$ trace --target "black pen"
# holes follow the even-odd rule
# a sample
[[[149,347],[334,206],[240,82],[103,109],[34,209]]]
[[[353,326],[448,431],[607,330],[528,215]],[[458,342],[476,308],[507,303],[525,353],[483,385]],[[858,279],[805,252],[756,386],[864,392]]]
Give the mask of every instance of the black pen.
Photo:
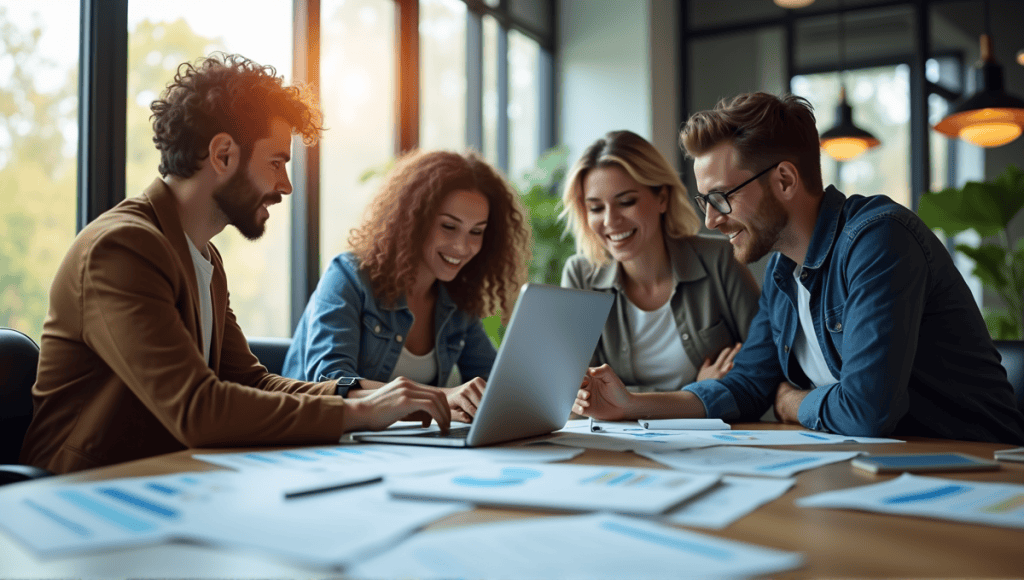
[[[384,476],[377,476],[365,479],[351,480],[334,484],[325,484],[321,486],[290,491],[286,491],[284,495],[285,499],[294,499],[324,493],[366,485],[382,482]]]

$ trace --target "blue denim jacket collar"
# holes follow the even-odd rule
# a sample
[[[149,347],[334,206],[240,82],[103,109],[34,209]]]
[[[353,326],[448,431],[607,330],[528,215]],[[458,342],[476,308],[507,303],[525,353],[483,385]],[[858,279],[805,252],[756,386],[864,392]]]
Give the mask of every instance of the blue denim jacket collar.
[[[690,282],[702,279],[708,275],[705,268],[692,247],[688,244],[666,244],[673,273],[673,279],[674,285],[684,282]],[[624,291],[624,287],[621,270],[618,262],[612,260],[599,267],[593,276],[592,288],[596,290],[605,290],[613,288],[620,292]]]
[[[843,206],[847,199],[845,195],[830,185],[825,190],[813,234],[804,261],[804,267],[817,270],[831,253],[837,233]]]

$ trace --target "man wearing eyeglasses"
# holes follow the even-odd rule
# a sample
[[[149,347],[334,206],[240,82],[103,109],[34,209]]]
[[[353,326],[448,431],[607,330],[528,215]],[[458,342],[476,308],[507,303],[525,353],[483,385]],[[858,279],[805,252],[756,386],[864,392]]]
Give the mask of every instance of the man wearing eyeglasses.
[[[855,436],[917,435],[953,439],[1024,444],[1024,421],[978,307],[945,247],[915,214],[884,196],[849,198],[833,187],[823,188],[820,165],[819,140],[811,105],[803,98],[758,93],[741,95],[690,117],[681,134],[681,143],[693,163],[698,191],[695,200],[706,217],[704,224],[727,235],[739,260],[750,263],[774,251],[767,265],[758,311],[732,371],[720,380],[700,381],[673,393],[632,394],[597,369],[579,394],[574,411],[598,418],[615,419],[646,417],[718,417],[726,420],[755,421],[770,407],[781,421],[824,431]]]

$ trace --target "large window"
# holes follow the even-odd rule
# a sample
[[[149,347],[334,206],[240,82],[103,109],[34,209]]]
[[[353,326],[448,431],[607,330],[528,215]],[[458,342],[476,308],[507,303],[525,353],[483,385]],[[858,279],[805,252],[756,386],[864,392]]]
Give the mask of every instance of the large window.
[[[359,225],[363,209],[373,193],[378,180],[360,179],[365,173],[381,171],[394,156],[394,74],[395,11],[395,0],[327,0],[321,3],[321,97],[327,129],[320,146],[321,157],[320,272],[336,254],[348,250],[347,240],[350,230]]]
[[[77,97],[77,52],[79,21],[77,10],[52,10],[43,4],[16,0],[0,0],[0,172],[0,326],[16,328],[39,341],[48,306],[48,291],[57,268],[75,234],[76,205]]]
[[[252,12],[252,3],[247,0],[175,0],[130,0],[128,11],[129,35],[126,164],[126,192],[128,196],[139,195],[158,175],[159,153],[153,145],[149,106],[173,77],[178,65],[217,51],[241,54],[259,63],[274,66],[279,76],[291,81],[292,45],[292,8],[286,1],[261,4],[258,18],[239,18]],[[246,240],[231,226],[212,240],[223,256],[230,292],[231,306],[244,332],[251,336],[290,336],[292,330],[288,307],[290,270],[289,249],[291,203],[286,202],[272,208],[265,235],[257,243]]]
[[[422,148],[461,150],[465,144],[466,121],[466,5],[461,0],[420,0],[420,39],[420,144]]]
[[[855,124],[873,133],[883,144],[850,161],[839,163],[822,153],[822,177],[825,185],[832,184],[847,195],[871,195],[884,194],[907,207],[911,207],[909,168],[909,67],[904,65],[847,71],[842,77],[847,91],[847,99],[853,110]],[[835,125],[841,75],[833,72],[811,75],[799,75],[792,78],[792,93],[806,97],[814,107],[819,134]]]
[[[509,33],[508,47],[509,81],[508,115],[509,125],[509,176],[515,180],[522,178],[524,172],[533,166],[537,158],[539,150],[539,105],[540,96],[538,74],[539,70],[540,48],[538,44],[527,36],[514,30]]]

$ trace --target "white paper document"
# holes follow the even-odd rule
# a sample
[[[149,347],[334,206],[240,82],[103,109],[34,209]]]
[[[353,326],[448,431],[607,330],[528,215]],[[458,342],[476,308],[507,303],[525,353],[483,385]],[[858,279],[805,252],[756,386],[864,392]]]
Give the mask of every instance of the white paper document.
[[[801,555],[708,536],[652,522],[608,514],[552,517],[470,526],[418,534],[397,547],[352,568],[346,573],[359,579],[402,578],[438,579],[465,578],[595,580],[638,578],[653,580],[698,576],[702,578],[733,578],[776,573],[800,567],[804,561]]]
[[[901,443],[905,441],[894,439],[849,436],[813,431],[779,430],[758,430],[742,431],[735,430],[727,432],[705,432],[697,431],[689,432],[687,436],[695,440],[715,441],[719,445],[741,445],[748,446],[771,445],[798,445],[821,444],[858,443],[864,444],[877,443]]]
[[[615,451],[664,451],[715,446],[720,444],[713,440],[705,439],[695,439],[685,434],[662,432],[653,432],[638,427],[635,432],[617,432],[561,431],[552,435],[546,442],[576,448],[585,448]]]
[[[918,516],[1013,528],[1024,528],[1024,485],[1014,484],[978,482],[919,476],[906,473],[899,477],[885,482],[808,496],[797,500],[796,506],[813,508],[848,508],[877,512]]]
[[[338,477],[266,470],[249,475],[225,471],[187,473],[53,486],[21,485],[0,489],[0,526],[40,557],[48,557],[179,540],[251,549],[318,567],[338,568],[395,542],[419,528],[469,506],[392,500],[378,484],[286,499],[285,490],[314,487],[318,482],[339,481]],[[349,480],[374,480],[373,472],[352,470]]]
[[[677,524],[715,529],[722,529],[750,513],[759,507],[778,498],[791,488],[796,482],[795,478],[775,479],[752,477],[724,476],[719,485],[663,517],[664,521]]]
[[[638,454],[673,468],[704,473],[733,474],[775,477],[788,477],[805,470],[850,459],[862,453],[858,451],[798,451],[736,446],[717,446],[709,448],[659,452],[638,451]]]
[[[470,449],[459,448],[455,449],[379,444],[348,444],[325,447],[292,448],[278,451],[272,451],[192,455],[196,459],[238,471],[276,469],[315,472],[330,472],[345,471],[357,466],[378,466],[382,473],[391,474],[413,473],[485,461],[526,462],[550,462],[568,460],[581,454],[582,450],[547,444],[537,444],[514,447],[493,447]]]
[[[717,475],[693,474],[661,469],[641,469],[611,466],[528,464],[495,464],[491,463],[461,469],[443,474],[413,478],[389,479],[385,484],[393,497],[463,501],[477,504],[588,511],[610,511],[638,514],[658,514],[713,486],[719,479]]]

